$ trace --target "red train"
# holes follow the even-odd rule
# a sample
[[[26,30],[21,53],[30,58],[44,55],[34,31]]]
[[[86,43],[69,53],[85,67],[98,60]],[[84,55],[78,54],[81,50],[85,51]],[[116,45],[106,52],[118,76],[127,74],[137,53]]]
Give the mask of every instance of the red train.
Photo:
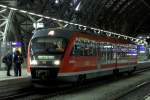
[[[120,39],[113,37],[102,36],[90,33],[75,31],[64,29],[42,29],[35,31],[34,34],[29,43],[28,49],[27,64],[27,71],[31,74],[32,80],[42,80],[61,79],[73,81],[87,79],[96,77],[104,75],[111,74],[118,72],[131,72],[135,70],[137,63],[137,48],[135,44],[130,41],[124,39]]]

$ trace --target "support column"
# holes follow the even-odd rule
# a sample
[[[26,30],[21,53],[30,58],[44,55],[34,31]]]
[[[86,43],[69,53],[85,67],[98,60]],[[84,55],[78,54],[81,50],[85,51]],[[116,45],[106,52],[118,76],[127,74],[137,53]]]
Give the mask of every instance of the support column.
[[[0,40],[0,48],[1,46],[0,51],[0,59],[1,57],[0,62],[0,69],[4,69],[5,68],[5,64],[3,62],[2,64],[2,59],[4,55],[7,55],[5,54],[9,51],[7,50],[11,48],[9,47],[7,47],[7,38],[6,38],[10,28],[12,18],[13,14],[13,10],[10,10],[8,14],[8,10],[4,9],[3,8],[0,12],[0,23],[1,21],[0,26],[0,37],[1,35]]]

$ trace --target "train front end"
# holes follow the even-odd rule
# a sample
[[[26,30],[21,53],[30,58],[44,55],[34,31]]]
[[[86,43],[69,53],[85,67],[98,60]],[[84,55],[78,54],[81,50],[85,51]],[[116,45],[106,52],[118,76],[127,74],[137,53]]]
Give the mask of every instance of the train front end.
[[[49,29],[45,30],[41,30],[35,33],[32,38],[29,45],[28,50],[28,69],[30,69],[30,70],[32,81],[41,80],[52,80],[56,79],[61,65],[61,62],[63,58],[65,50],[67,43],[67,39],[62,36],[63,33],[54,31],[52,30],[48,30]]]

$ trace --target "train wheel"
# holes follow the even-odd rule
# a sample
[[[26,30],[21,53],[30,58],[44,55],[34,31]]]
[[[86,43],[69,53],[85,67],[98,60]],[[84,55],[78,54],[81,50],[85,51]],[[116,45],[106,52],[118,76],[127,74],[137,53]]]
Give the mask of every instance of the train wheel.
[[[136,67],[133,68],[133,69],[127,72],[129,74],[127,75],[131,75],[136,71]]]
[[[82,84],[86,79],[86,74],[82,74],[84,75],[79,75],[77,81],[77,83]]]
[[[119,69],[114,69],[113,72],[114,75],[118,76],[119,74]]]
[[[116,78],[120,77],[121,72],[120,74],[119,69],[115,69],[114,68],[113,73]]]

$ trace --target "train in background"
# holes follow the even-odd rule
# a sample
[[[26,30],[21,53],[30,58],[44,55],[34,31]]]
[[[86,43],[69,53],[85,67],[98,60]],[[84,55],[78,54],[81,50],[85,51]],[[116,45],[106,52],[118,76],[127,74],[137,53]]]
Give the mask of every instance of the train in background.
[[[101,76],[120,72],[131,72],[135,71],[137,63],[137,45],[135,44],[131,41],[119,38],[103,36],[91,33],[72,30],[64,29],[50,29],[46,28],[48,29],[41,29],[34,31],[34,34],[31,39],[28,46],[27,63],[27,72],[31,74],[31,79],[36,82],[36,81],[47,80],[53,80],[58,79],[72,81],[79,81],[81,80],[93,78]]]

